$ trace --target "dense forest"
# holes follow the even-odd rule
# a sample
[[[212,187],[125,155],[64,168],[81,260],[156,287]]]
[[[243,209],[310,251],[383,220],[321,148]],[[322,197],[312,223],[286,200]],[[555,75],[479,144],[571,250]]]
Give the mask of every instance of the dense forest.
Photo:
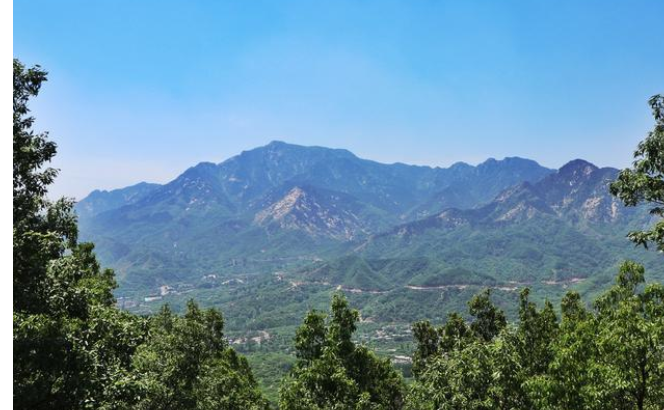
[[[265,409],[277,406],[286,409],[661,409],[664,405],[664,285],[647,282],[645,267],[634,261],[625,261],[616,273],[615,284],[593,301],[583,301],[578,293],[568,291],[559,306],[534,304],[527,288],[520,291],[517,322],[508,322],[506,314],[493,303],[490,289],[480,292],[468,301],[468,312],[451,312],[440,327],[423,320],[412,325],[415,344],[411,378],[406,379],[387,358],[381,358],[354,337],[360,317],[341,293],[333,295],[329,312],[311,311],[305,316],[292,343],[296,353],[295,363],[280,384],[278,403],[269,402],[259,388],[247,360],[231,347],[224,333],[224,316],[216,309],[202,309],[192,300],[180,316],[165,306],[155,315],[139,316],[117,308],[113,294],[116,284],[113,271],[101,267],[94,254],[94,244],[77,241],[77,221],[71,199],[49,200],[46,192],[58,173],[47,165],[56,154],[56,144],[44,133],[37,132],[27,104],[38,94],[47,74],[38,66],[29,68],[13,60],[13,383],[14,409]],[[664,96],[654,96],[650,101],[655,121],[654,128],[636,149],[633,167],[619,173],[610,191],[627,206],[648,205],[657,223],[648,229],[627,234],[636,245],[664,250],[664,113]]]

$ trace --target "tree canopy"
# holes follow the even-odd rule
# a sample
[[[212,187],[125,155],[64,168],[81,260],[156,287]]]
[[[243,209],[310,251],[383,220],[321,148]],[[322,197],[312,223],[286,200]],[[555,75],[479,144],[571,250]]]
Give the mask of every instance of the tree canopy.
[[[116,285],[113,270],[101,268],[95,256],[93,244],[77,242],[77,224],[70,199],[48,200],[47,191],[58,172],[46,166],[56,153],[56,144],[48,140],[48,134],[33,131],[34,120],[28,108],[29,100],[37,95],[48,74],[39,67],[27,68],[14,58],[13,65],[13,384],[14,408],[23,409],[207,409],[264,408],[267,404],[261,397],[247,363],[230,348],[224,338],[222,315],[214,310],[202,311],[192,302],[183,318],[175,317],[166,308],[160,315],[147,319],[117,309],[112,292]]]
[[[634,206],[645,203],[651,205],[650,213],[660,218],[651,229],[642,231],[634,231],[628,234],[629,238],[637,244],[647,247],[652,242],[660,251],[664,251],[664,219],[660,219],[664,216],[664,95],[655,95],[649,101],[655,122],[653,130],[649,132],[646,138],[639,143],[634,155],[633,167],[621,171],[616,181],[611,184],[611,192],[619,198],[628,206]]]
[[[451,314],[446,324],[437,329],[428,324],[418,323],[413,328],[417,343],[414,367],[416,380],[410,387],[405,403],[406,409],[505,409],[520,408],[543,409],[660,409],[664,399],[664,287],[659,284],[644,285],[644,268],[628,260],[621,267],[614,286],[597,299],[592,310],[587,309],[576,292],[569,292],[561,302],[562,319],[558,319],[551,304],[547,302],[541,310],[528,299],[528,290],[521,293],[518,323],[505,327],[487,339],[488,332],[467,331],[483,322],[477,317],[468,327],[458,315]],[[483,323],[487,329],[493,329],[495,325]]]
[[[401,409],[404,382],[401,376],[392,366],[389,360],[380,358],[364,346],[355,344],[352,339],[359,317],[358,311],[350,308],[345,298],[339,294],[334,294],[329,315],[314,311],[309,312],[296,333],[295,345],[297,350],[298,360],[291,372],[281,384],[279,404],[281,409],[376,409]]]

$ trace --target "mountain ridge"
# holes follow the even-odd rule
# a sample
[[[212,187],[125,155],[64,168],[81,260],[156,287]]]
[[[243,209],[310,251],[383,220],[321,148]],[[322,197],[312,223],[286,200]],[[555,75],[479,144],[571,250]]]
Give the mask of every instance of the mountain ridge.
[[[321,160],[321,156],[328,160],[330,156],[337,156],[343,159],[354,159],[366,164],[376,165],[380,167],[400,167],[412,170],[425,170],[431,173],[428,178],[441,178],[434,173],[457,173],[461,169],[467,172],[473,173],[497,163],[508,163],[521,162],[538,168],[536,179],[553,170],[541,166],[535,161],[519,157],[506,157],[501,160],[490,158],[475,166],[462,162],[455,163],[448,168],[406,164],[399,162],[387,164],[372,160],[360,158],[348,150],[335,148],[329,148],[314,146],[310,147],[291,144],[280,141],[273,141],[265,146],[244,151],[219,163],[204,161],[189,168],[167,184],[148,184],[154,188],[162,188],[184,177],[204,168],[208,171],[219,173],[221,178],[231,183],[223,184],[225,194],[236,195],[238,188],[234,186],[247,179],[234,174],[247,170],[237,163],[244,161],[252,162],[258,158],[262,161],[268,158],[283,157],[285,152],[300,152],[307,151],[307,154],[316,153],[317,161]],[[94,191],[78,202],[77,209],[82,209],[89,204]],[[288,177],[302,179],[301,172],[290,171]],[[122,193],[136,185],[123,188],[117,188],[110,192]],[[270,181],[276,179],[268,173],[261,175],[262,179]],[[104,207],[103,212],[109,209]],[[307,182],[300,180],[301,184]],[[91,216],[86,213],[85,217]],[[149,183],[139,183],[138,185]]]
[[[380,163],[359,158],[348,150],[298,146],[278,141],[243,152],[217,164],[205,161],[191,167],[168,183],[142,190],[143,196],[120,190],[114,191],[115,208],[102,204],[98,194],[80,201],[82,238],[96,241],[102,262],[118,269],[121,286],[152,286],[179,282],[188,283],[211,273],[225,277],[243,271],[239,259],[257,273],[277,268],[297,272],[298,266],[314,260],[331,261],[354,254],[372,262],[394,257],[403,261],[377,271],[364,262],[335,261],[330,269],[318,270],[333,278],[346,278],[355,283],[365,283],[372,278],[385,285],[397,266],[408,273],[416,270],[410,263],[427,267],[416,283],[448,283],[439,276],[462,271],[488,278],[496,276],[517,277],[529,269],[566,270],[564,258],[589,259],[564,247],[552,252],[548,243],[522,243],[510,235],[537,238],[523,229],[545,235],[560,235],[586,244],[581,246],[600,258],[607,231],[615,232],[642,221],[642,214],[619,207],[603,184],[618,173],[614,168],[599,168],[585,160],[572,160],[556,171],[540,166],[537,162],[517,157],[491,158],[475,166],[459,162],[447,168]],[[505,242],[532,251],[494,254]],[[344,266],[360,269],[355,276],[333,272]],[[484,230],[492,236],[485,241],[468,242],[472,237],[481,237]],[[96,200],[94,209],[103,210],[95,215],[90,210],[91,198]],[[553,255],[539,261],[527,258],[547,254]],[[497,272],[497,265],[508,272]],[[463,242],[468,249],[458,248]],[[497,257],[501,262],[488,262]]]

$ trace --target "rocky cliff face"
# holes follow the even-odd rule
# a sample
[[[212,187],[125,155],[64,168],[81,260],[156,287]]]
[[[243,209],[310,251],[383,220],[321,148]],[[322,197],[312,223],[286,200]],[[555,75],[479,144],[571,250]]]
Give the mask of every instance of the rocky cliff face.
[[[255,215],[254,222],[260,226],[277,227],[288,230],[299,230],[313,236],[325,236],[335,239],[346,241],[352,240],[361,234],[365,234],[369,232],[368,224],[363,221],[353,208],[362,208],[358,203],[351,198],[343,198],[344,196],[331,193],[321,193],[311,188],[306,189],[296,186],[283,197]]]

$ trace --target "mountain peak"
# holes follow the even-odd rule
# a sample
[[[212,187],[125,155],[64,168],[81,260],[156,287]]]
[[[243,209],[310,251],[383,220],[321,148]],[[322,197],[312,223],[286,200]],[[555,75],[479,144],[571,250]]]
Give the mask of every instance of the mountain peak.
[[[309,155],[330,155],[345,158],[357,158],[352,152],[345,149],[324,147],[314,145],[308,146],[290,143],[278,140],[273,140],[267,144],[247,151],[242,151],[241,155],[262,155],[266,154],[271,155],[275,154],[280,155],[287,154],[302,157]]]
[[[279,140],[272,140],[266,145],[269,146],[276,146],[285,145],[289,145],[289,144],[283,141]]]
[[[271,148],[276,149],[283,148],[291,146],[295,146],[297,145],[287,143],[283,141],[279,140],[273,140],[263,147],[265,148]]]
[[[579,173],[587,175],[599,169],[598,167],[591,163],[585,160],[581,159],[576,159],[567,163],[560,168],[559,171],[560,174],[570,174]]]
[[[451,170],[471,169],[473,168],[473,166],[467,163],[462,161],[459,161],[454,163],[448,168]]]
[[[95,190],[76,204],[76,211],[80,218],[85,219],[106,211],[135,203],[144,197],[158,189],[162,185],[151,183],[141,182],[124,188],[109,190]]]
[[[517,156],[511,156],[507,157],[504,157],[502,161],[508,163],[533,163],[538,164],[537,162],[531,159],[521,157]]]
[[[200,162],[186,170],[173,181],[168,184],[176,183],[180,183],[181,181],[192,180],[203,178],[209,178],[210,175],[215,175],[218,171],[218,167],[216,164],[209,162]]]
[[[488,158],[476,167],[481,168],[494,167],[500,165],[523,166],[534,166],[541,167],[536,161],[516,156],[512,156],[510,157],[505,157],[502,159],[498,159],[491,157]]]

